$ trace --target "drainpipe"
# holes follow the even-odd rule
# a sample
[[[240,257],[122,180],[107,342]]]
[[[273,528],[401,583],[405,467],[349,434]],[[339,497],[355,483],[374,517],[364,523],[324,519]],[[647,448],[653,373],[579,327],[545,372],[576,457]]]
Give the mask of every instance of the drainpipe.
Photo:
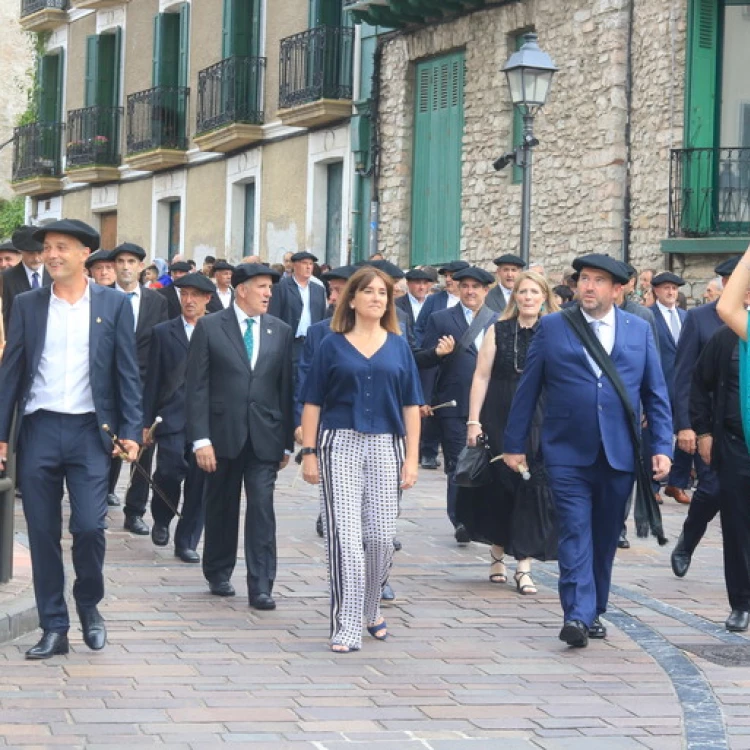
[[[635,0],[628,0],[628,23],[626,49],[626,70],[625,85],[626,107],[626,120],[624,136],[626,149],[623,206],[622,243],[622,258],[627,264],[630,260],[632,203],[631,185],[632,171],[632,110],[633,88],[633,49]]]

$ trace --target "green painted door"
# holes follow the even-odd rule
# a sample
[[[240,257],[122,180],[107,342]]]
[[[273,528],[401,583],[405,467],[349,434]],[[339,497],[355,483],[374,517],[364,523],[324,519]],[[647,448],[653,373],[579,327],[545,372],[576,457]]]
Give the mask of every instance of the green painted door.
[[[233,58],[232,64],[225,68],[226,72],[221,81],[222,111],[231,112],[236,120],[243,121],[258,119],[253,115],[262,109],[260,68],[256,61],[248,61],[247,58],[258,58],[260,54],[261,22],[261,0],[224,0],[222,55],[224,59]]]
[[[112,33],[88,36],[86,47],[85,102],[86,108],[97,107],[97,111],[93,112],[82,119],[80,125],[81,131],[75,135],[85,140],[99,137],[101,154],[97,154],[97,158],[102,157],[110,160],[119,149],[117,145],[119,141],[119,116],[116,109],[119,105],[120,60],[121,56],[121,30],[118,26]]]
[[[255,254],[255,214],[256,186],[254,181],[245,184],[244,191],[244,216],[243,239],[243,255],[246,256]]]
[[[326,243],[325,262],[334,266],[340,266],[342,222],[343,176],[343,161],[337,161],[327,165],[326,237]]]
[[[411,265],[444,263],[459,257],[461,226],[461,169],[463,124],[464,53],[456,53],[420,63],[416,70],[416,85],[412,198]]]
[[[62,118],[62,101],[64,62],[63,51],[56,54],[45,55],[39,58],[38,82],[38,138],[33,142],[37,153],[32,157],[37,163],[37,167],[45,174],[59,174],[62,144],[60,126]]]

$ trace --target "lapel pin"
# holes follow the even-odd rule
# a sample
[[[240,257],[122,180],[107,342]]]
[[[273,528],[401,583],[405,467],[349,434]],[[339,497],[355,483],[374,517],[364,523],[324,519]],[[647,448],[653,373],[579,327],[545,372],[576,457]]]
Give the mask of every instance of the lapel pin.
[[[96,323],[101,323],[102,321],[103,320],[99,317],[96,318]]]
[[[267,329],[267,334],[271,335],[270,334],[272,333],[271,329]]]

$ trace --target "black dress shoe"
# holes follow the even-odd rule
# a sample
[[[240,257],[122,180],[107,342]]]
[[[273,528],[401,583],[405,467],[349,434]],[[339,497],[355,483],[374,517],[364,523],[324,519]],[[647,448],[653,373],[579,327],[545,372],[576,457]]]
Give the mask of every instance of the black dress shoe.
[[[439,468],[440,464],[437,458],[423,458],[420,464],[421,468],[429,470],[435,470]]]
[[[399,539],[398,539],[394,537],[393,541],[393,545],[394,551],[400,551],[402,548],[402,544]]]
[[[565,642],[572,647],[586,647],[588,644],[588,629],[583,622],[576,620],[566,621],[559,635],[559,639]]]
[[[618,540],[617,547],[621,549],[629,549],[631,545],[624,531],[620,536]]]
[[[454,535],[456,542],[460,545],[465,545],[471,542],[471,537],[469,533],[464,524],[460,523],[456,525]]]
[[[390,584],[386,583],[382,588],[381,595],[381,600],[386,601],[393,601],[395,598],[395,594]]]
[[[209,589],[211,594],[218,596],[226,597],[235,596],[235,589],[229,581],[219,581],[217,582],[209,582]]]
[[[106,643],[106,629],[104,621],[96,607],[84,608],[79,607],[77,609],[82,628],[84,641],[87,646],[93,650],[99,650],[103,649]]]
[[[110,507],[115,507],[120,506],[120,501],[116,494],[111,493],[107,495],[107,505]]]
[[[151,533],[152,542],[157,546],[165,546],[168,544],[170,537],[169,527],[155,522],[152,528]]]
[[[316,521],[316,532],[319,537],[324,538],[324,529],[323,525],[322,514],[319,515]]]
[[[737,632],[746,632],[750,623],[750,612],[736,609],[733,609],[730,615],[725,622],[725,626],[728,631]]]
[[[194,550],[187,548],[175,548],[175,556],[187,563],[199,563],[201,558],[199,554]]]
[[[684,541],[684,535],[680,534],[678,541],[671,555],[671,564],[673,572],[676,576],[681,578],[685,576],[690,566],[692,554],[688,551]]]
[[[264,593],[254,594],[249,596],[249,603],[252,608],[259,610],[273,610],[276,608],[276,604],[270,594]]]
[[[64,655],[69,653],[69,644],[67,635],[48,631],[45,631],[42,637],[38,643],[26,651],[25,656],[27,660],[44,660],[56,655]]]
[[[592,624],[588,629],[588,634],[589,638],[596,639],[602,639],[606,638],[607,632],[606,626],[603,625],[599,617],[596,617]]]
[[[141,516],[134,515],[132,516],[125,516],[124,529],[129,531],[134,534],[139,535],[149,535],[149,527],[143,520]]]

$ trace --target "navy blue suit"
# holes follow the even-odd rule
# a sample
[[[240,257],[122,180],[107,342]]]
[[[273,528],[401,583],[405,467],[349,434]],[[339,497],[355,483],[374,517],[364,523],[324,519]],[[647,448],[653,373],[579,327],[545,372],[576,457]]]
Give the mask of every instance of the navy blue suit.
[[[24,412],[41,363],[46,338],[51,294],[49,286],[20,295],[14,301],[7,344],[0,369],[0,441],[9,441],[13,416],[17,407],[18,482],[23,491],[23,505],[28,527],[36,600],[42,629],[66,634],[70,620],[64,596],[64,574],[61,546],[63,484],[67,484],[71,508],[72,559],[76,575],[73,594],[79,609],[95,607],[104,595],[103,564],[104,559],[107,482],[112,444],[100,427],[106,422],[120,438],[139,441],[142,429],[141,396],[131,304],[124,295],[108,288],[90,284],[89,377],[95,413],[71,414],[37,410],[25,416]]]
[[[423,342],[428,322],[432,314],[446,309],[449,296],[447,291],[441,291],[427,296],[415,323],[415,335],[418,348],[423,348]]]
[[[478,353],[474,342],[467,348],[458,348],[458,344],[468,325],[461,303],[432,314],[427,323],[423,344],[424,350],[433,350],[442,336],[453,336],[457,345],[454,352],[441,360],[437,360],[438,364],[423,371],[422,384],[426,404],[435,405],[453,400],[457,402],[457,407],[445,407],[436,412],[435,418],[438,425],[445,463],[444,469],[447,476],[447,513],[454,526],[458,488],[453,477],[458,456],[466,441],[466,422],[469,410],[469,395]],[[496,322],[498,315],[494,312],[484,331]]]
[[[634,483],[635,459],[624,409],[609,379],[596,376],[582,346],[559,313],[543,317],[528,354],[524,371],[515,394],[504,437],[504,449],[509,454],[524,454],[534,411],[543,388],[547,390],[542,436],[542,450],[557,508],[559,527],[559,589],[565,620],[578,620],[589,626],[598,615],[606,611],[614,557],[628,499]],[[644,320],[615,308],[615,341],[611,356],[635,409],[643,405],[652,428],[654,453],[672,456],[672,423],[668,394],[650,326]]]

